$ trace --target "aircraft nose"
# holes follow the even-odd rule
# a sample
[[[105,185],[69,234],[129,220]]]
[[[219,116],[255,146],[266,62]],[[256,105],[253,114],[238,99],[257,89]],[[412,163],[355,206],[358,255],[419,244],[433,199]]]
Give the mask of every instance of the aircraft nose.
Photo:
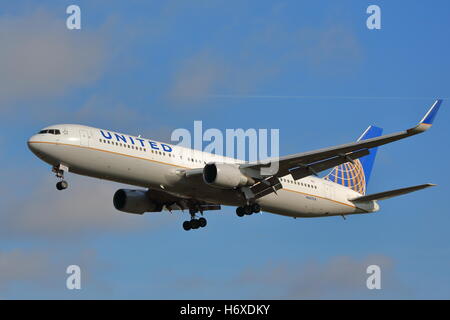
[[[28,148],[35,154],[39,153],[39,144],[40,138],[36,136],[38,135],[34,135],[30,137],[27,142]]]

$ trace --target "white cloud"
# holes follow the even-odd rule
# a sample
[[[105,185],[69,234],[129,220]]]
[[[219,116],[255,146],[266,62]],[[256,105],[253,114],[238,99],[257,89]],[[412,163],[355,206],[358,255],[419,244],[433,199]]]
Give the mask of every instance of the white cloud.
[[[114,192],[124,186],[70,174],[66,177],[70,184],[68,189],[63,191],[57,191],[55,187],[56,179],[52,177],[49,169],[49,176],[30,188],[30,192],[25,192],[18,194],[12,194],[15,189],[8,192],[8,201],[0,216],[0,235],[9,239],[28,237],[37,237],[47,239],[70,239],[74,237],[81,238],[96,235],[107,232],[135,232],[141,230],[153,230],[175,221],[175,217],[164,211],[160,213],[147,213],[142,216],[119,212],[114,207],[112,201]]]
[[[273,22],[268,23],[260,25],[258,29],[249,32],[238,40],[228,40],[228,46],[238,48],[230,55],[224,55],[222,45],[213,45],[203,48],[181,62],[174,74],[168,92],[168,96],[178,102],[197,102],[211,95],[219,94],[242,94],[256,90],[267,82],[276,81],[277,77],[283,77],[297,71],[301,79],[307,73],[315,75],[328,76],[349,76],[357,70],[364,58],[363,50],[354,32],[340,25],[310,28],[304,27],[292,30],[288,30]]]
[[[47,248],[43,249],[25,249],[17,248],[8,250],[0,249],[0,291],[3,299],[14,299],[18,298],[31,299],[36,299],[49,297],[56,298],[61,298],[66,297],[70,298],[77,297],[75,292],[67,290],[66,286],[66,282],[68,275],[66,272],[68,266],[75,264],[81,268],[81,281],[82,287],[88,292],[94,290],[103,294],[112,294],[112,289],[108,283],[99,275],[107,270],[111,270],[112,266],[100,260],[96,251],[91,249],[73,250],[69,249],[65,246],[62,251]]]
[[[9,289],[9,287],[19,282],[34,282],[37,280],[46,280],[50,269],[50,263],[48,254],[44,252],[38,252],[34,251],[26,252],[22,250],[13,250],[9,251],[0,251],[0,291],[4,292]]]
[[[0,95],[1,109],[6,109],[10,103],[20,101],[45,97],[64,96],[67,90],[91,84],[98,79],[103,70],[107,51],[104,35],[102,29],[69,31],[65,26],[65,15],[57,17],[45,11],[35,11],[34,13],[18,16],[0,16],[0,41],[1,45],[0,56]]]
[[[226,79],[227,75],[227,70],[225,66],[225,62],[220,60],[218,57],[205,52],[200,52],[182,62],[178,70],[175,75],[172,86],[170,89],[169,95],[176,100],[190,99],[204,96],[213,91],[216,86]]]
[[[346,256],[336,256],[325,262],[311,261],[303,263],[283,261],[245,270],[235,279],[234,283],[246,287],[250,287],[261,294],[254,298],[285,299],[342,299],[399,297],[404,298],[410,297],[411,293],[396,275],[392,259],[383,255],[373,255],[360,260]],[[382,290],[369,290],[366,286],[366,281],[369,276],[366,272],[367,267],[373,264],[381,267]]]

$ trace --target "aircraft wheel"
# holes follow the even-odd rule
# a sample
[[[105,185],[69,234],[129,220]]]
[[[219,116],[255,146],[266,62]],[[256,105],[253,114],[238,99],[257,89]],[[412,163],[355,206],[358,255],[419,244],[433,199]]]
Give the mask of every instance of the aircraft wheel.
[[[191,222],[189,221],[184,221],[183,224],[183,229],[187,231],[188,231],[190,230],[192,226],[191,227]]]
[[[246,215],[251,215],[253,213],[252,208],[252,207],[247,205],[244,207],[244,211]]]
[[[61,181],[60,181],[56,184],[56,188],[59,190],[63,190],[68,188],[68,184],[67,181],[63,180]]]
[[[202,217],[198,219],[200,227],[203,228],[207,225],[207,220],[204,218]]]
[[[200,223],[199,220],[195,219],[194,219],[190,221],[191,225],[191,228],[194,229],[198,229],[200,227]]]
[[[259,213],[261,210],[261,208],[259,204],[255,203],[253,203],[251,207],[253,213]]]
[[[237,207],[236,209],[236,213],[239,217],[243,217],[245,214],[244,209],[241,207]]]

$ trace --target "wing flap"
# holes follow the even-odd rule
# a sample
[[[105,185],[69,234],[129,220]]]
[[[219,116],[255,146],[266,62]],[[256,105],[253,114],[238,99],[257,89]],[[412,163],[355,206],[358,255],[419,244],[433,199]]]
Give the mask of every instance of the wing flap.
[[[348,162],[352,162],[352,161],[367,155],[370,153],[368,149],[364,149],[352,153],[340,155],[329,159],[318,162],[305,166],[303,165],[289,170],[289,173],[293,176],[294,180],[297,180],[311,175],[316,173],[336,166]]]
[[[267,195],[274,192],[276,193],[276,191],[282,188],[280,181],[277,177],[273,176],[270,177],[265,179],[250,187],[250,189],[253,194],[255,199],[257,199]]]

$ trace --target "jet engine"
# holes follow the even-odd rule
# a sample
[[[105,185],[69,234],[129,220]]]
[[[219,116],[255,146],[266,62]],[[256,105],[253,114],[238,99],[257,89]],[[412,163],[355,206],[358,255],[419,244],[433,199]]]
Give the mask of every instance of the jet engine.
[[[148,198],[147,191],[141,190],[120,189],[115,192],[113,199],[113,203],[115,208],[120,211],[128,213],[138,214],[142,214],[145,212],[158,212],[162,211],[162,205],[156,203]]]
[[[229,189],[242,186],[254,184],[254,180],[247,176],[243,174],[237,166],[232,164],[218,163],[207,163],[203,169],[203,178],[204,182],[210,185],[218,188]]]

